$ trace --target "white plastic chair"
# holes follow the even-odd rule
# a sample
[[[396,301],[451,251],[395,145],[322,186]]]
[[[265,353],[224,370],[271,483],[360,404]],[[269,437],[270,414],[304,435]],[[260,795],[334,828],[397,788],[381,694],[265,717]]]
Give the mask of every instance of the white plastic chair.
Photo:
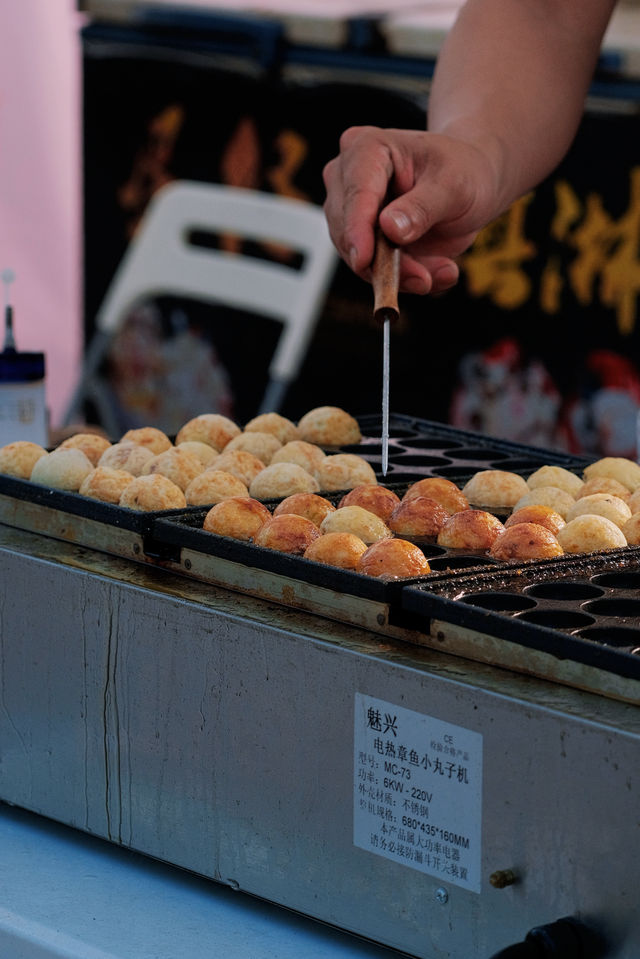
[[[96,332],[86,352],[83,374],[63,420],[68,425],[80,416],[84,400],[93,399],[103,420],[110,419],[104,386],[95,375],[113,336],[133,308],[141,302],[160,295],[185,296],[204,302],[229,306],[279,321],[284,326],[269,366],[267,387],[259,411],[278,411],[287,388],[297,374],[303,360],[338,259],[329,235],[322,209],[314,204],[266,193],[215,184],[177,180],[156,192],[119,266],[95,318]],[[228,234],[257,243],[275,243],[303,255],[300,270],[279,262],[192,244],[190,238],[196,231],[218,235]],[[116,423],[102,422],[107,432],[117,431]]]

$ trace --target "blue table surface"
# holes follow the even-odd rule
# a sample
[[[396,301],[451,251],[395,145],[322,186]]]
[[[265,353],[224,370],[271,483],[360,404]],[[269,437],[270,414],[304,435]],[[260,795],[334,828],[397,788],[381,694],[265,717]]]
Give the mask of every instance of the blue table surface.
[[[285,909],[155,861],[12,806],[0,803],[0,959],[215,959],[326,959],[387,959],[398,954],[290,912]]]

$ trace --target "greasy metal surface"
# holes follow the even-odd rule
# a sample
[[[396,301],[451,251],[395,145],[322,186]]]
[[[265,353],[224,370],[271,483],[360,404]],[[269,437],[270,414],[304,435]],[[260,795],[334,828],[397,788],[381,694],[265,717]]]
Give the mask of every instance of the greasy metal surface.
[[[636,959],[640,949],[634,881],[638,829],[640,710],[632,706],[388,640],[147,567],[14,530],[0,529],[1,613],[0,797],[41,813],[425,959],[486,959],[533,927],[565,915],[579,915],[607,933],[611,959]],[[354,754],[354,697],[358,692],[478,733],[483,739],[482,890],[474,894],[443,881],[355,847],[353,840]],[[489,880],[496,871],[511,869],[519,882],[498,891]]]

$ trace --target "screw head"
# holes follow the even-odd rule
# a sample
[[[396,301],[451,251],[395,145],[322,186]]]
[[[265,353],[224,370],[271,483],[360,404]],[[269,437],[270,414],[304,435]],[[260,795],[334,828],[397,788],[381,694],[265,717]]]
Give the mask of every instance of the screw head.
[[[440,886],[435,892],[435,900],[440,904],[446,904],[448,901],[449,895],[446,889]]]

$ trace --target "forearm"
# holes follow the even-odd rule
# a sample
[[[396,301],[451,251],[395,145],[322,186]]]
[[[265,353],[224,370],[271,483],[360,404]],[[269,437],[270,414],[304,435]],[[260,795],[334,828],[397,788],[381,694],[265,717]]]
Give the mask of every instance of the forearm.
[[[598,55],[603,34],[616,0],[468,0],[443,46],[436,70],[429,105],[428,130],[467,141],[482,150],[489,159],[496,179],[490,216],[497,215],[517,197],[539,182],[560,161],[574,137]]]

